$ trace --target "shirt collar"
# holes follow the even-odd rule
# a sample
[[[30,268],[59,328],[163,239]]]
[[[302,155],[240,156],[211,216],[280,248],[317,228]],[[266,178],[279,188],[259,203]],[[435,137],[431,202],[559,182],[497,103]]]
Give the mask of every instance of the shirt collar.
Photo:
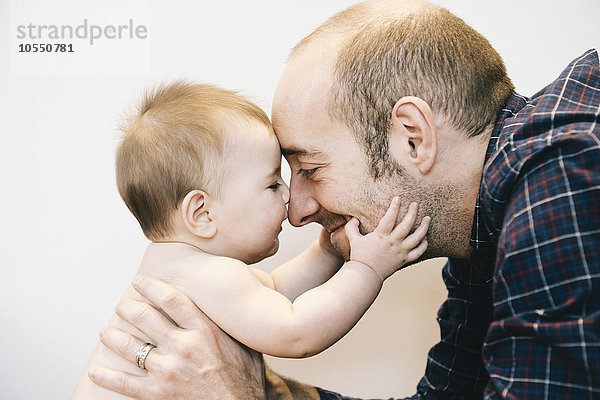
[[[492,154],[498,150],[502,128],[506,119],[514,117],[527,103],[529,99],[514,92],[513,91],[506,104],[501,111],[496,121],[488,143],[484,163],[484,171]],[[491,251],[495,252],[496,239],[492,233],[487,227],[483,218],[483,210],[481,202],[483,185],[480,184],[479,192],[477,197],[473,223],[470,241],[471,246],[475,252],[486,251]],[[484,175],[482,173],[482,180]]]

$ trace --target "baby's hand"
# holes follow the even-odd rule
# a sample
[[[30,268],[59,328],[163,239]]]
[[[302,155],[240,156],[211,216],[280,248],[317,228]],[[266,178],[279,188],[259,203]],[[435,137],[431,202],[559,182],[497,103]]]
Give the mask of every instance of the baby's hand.
[[[431,218],[427,216],[423,218],[420,225],[412,234],[408,235],[416,220],[418,207],[418,203],[411,203],[406,214],[400,223],[394,228],[400,205],[399,199],[395,197],[387,211],[380,221],[376,229],[371,233],[363,236],[358,229],[359,222],[355,217],[346,224],[345,231],[351,246],[350,260],[365,264],[380,274],[384,280],[406,264],[419,258],[425,251],[428,244],[425,238]]]

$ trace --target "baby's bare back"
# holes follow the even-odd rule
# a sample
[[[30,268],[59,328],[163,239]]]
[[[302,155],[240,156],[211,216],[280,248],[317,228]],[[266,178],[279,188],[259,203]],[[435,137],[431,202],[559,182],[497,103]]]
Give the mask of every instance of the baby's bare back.
[[[93,367],[104,367],[123,371],[134,375],[143,376],[145,372],[134,365],[136,354],[131,355],[131,360],[126,360],[106,347],[99,341],[96,347],[82,372],[80,376],[72,397],[73,400],[84,399],[129,399],[131,398],[107,390],[92,383],[88,376],[89,369]],[[151,341],[145,335],[130,324],[113,314],[108,325],[114,328],[120,329],[141,339],[143,343]],[[122,297],[129,297],[136,300],[142,300],[141,296],[130,286]]]
[[[190,288],[186,287],[185,282],[194,280],[188,278],[205,258],[196,252],[190,252],[186,247],[151,244],[146,251],[138,272],[140,274],[154,277],[169,283],[189,296]],[[103,367],[126,372],[134,375],[143,376],[146,372],[135,365],[136,354],[131,354],[127,360],[109,349],[99,341],[81,374],[72,396],[72,400],[86,399],[113,400],[130,398],[105,389],[92,383],[88,376],[89,368]],[[109,329],[116,328],[126,332],[140,339],[140,344],[153,341],[126,321],[113,314],[108,324]],[[148,302],[141,296],[129,285],[122,298]]]

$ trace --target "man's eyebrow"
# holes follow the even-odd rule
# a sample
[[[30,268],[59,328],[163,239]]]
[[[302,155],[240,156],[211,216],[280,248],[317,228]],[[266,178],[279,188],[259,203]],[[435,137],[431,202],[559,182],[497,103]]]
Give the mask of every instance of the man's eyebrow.
[[[324,153],[318,150],[305,149],[294,147],[290,147],[286,148],[282,148],[281,151],[283,156],[295,156],[316,157],[322,156],[325,154]]]

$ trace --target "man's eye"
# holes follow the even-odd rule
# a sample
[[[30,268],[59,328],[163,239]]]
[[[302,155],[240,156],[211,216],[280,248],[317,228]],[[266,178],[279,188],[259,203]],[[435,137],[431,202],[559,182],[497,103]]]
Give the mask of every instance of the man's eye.
[[[268,187],[268,189],[277,190],[281,185],[281,183],[277,181],[275,182]]]
[[[308,178],[314,174],[318,168],[313,168],[311,169],[299,169],[297,172],[297,174],[303,176],[303,177]]]

